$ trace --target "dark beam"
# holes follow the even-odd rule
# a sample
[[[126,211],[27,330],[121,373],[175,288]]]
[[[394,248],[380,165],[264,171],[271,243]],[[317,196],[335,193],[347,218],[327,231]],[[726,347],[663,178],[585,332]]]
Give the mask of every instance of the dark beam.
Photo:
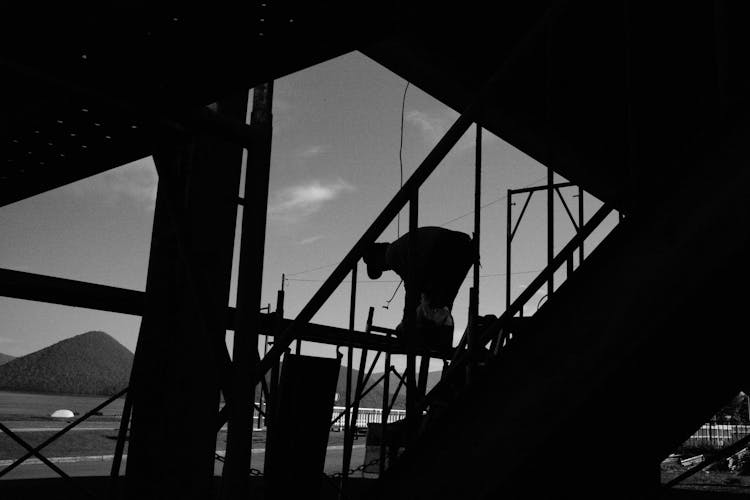
[[[246,164],[245,193],[253,202],[244,206],[242,220],[237,292],[236,333],[234,337],[233,348],[231,391],[232,397],[228,412],[228,425],[225,464],[223,470],[220,496],[224,499],[248,498],[250,490],[248,471],[251,465],[253,422],[253,406],[256,383],[252,376],[258,360],[258,338],[259,324],[258,307],[261,302],[267,211],[271,157],[273,85],[272,81],[254,88],[250,129],[255,147],[248,150]]]
[[[561,183],[553,183],[551,187],[548,183],[544,185],[518,189],[512,189],[508,190],[509,195],[510,194],[531,193],[550,189],[550,187],[559,189],[560,188],[572,187],[576,185],[568,181]]]
[[[179,133],[190,132],[216,137],[247,148],[250,144],[252,134],[247,124],[208,107],[200,106],[189,109],[178,109],[159,108],[152,102],[144,103],[111,96],[99,90],[85,87],[75,82],[66,80],[20,64],[7,59],[0,59],[0,67],[6,73],[12,74],[14,77],[32,82],[42,82],[49,88],[70,96],[81,99],[114,111],[120,112],[123,116],[136,118]]]
[[[103,311],[134,315],[139,315],[143,313],[145,297],[144,292],[90,283],[74,280],[41,275],[6,269],[0,269],[0,296],[85,308]]]
[[[166,498],[201,499],[210,496],[213,486],[216,435],[213,427],[194,423],[215,421],[220,403],[219,390],[227,387],[229,358],[224,341],[237,215],[236,197],[239,190],[242,149],[227,141],[202,135],[192,138],[189,144],[164,149],[153,155],[159,178],[144,309],[131,375],[132,415],[126,472],[127,498]],[[238,120],[246,118],[248,93],[242,93],[216,103],[217,111]],[[176,460],[164,460],[165,455],[180,457]]]
[[[83,282],[79,281],[5,269],[0,269],[0,296],[124,314],[139,315],[143,313],[145,294],[139,291]],[[405,348],[395,340],[382,335],[377,335],[314,323],[308,323],[298,336],[303,341],[388,352],[392,354],[406,354]],[[273,325],[275,314],[260,313],[260,335],[273,336]],[[227,307],[226,329],[234,331],[235,327],[235,308]],[[452,353],[432,351],[429,356],[442,359],[449,358]],[[394,331],[390,329],[373,326],[371,331],[385,333]],[[293,322],[289,319],[282,319],[281,324],[282,329],[288,328]]]

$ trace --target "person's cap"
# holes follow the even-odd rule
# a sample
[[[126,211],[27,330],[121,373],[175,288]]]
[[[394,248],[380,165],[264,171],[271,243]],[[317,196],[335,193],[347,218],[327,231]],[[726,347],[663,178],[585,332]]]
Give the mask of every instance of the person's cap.
[[[369,278],[375,280],[381,277],[383,273],[383,266],[385,259],[385,253],[389,243],[373,243],[365,253],[363,259],[367,267],[367,273]]]

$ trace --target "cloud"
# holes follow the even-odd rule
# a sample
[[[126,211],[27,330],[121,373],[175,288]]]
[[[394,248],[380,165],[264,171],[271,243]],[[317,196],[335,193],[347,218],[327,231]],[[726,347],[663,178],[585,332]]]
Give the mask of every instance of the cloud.
[[[325,203],[335,200],[343,193],[353,191],[355,187],[339,178],[338,180],[326,183],[316,180],[303,184],[284,188],[276,192],[272,197],[268,212],[273,217],[288,222],[294,222],[318,212]]]
[[[458,118],[459,116],[455,111],[448,109],[441,112],[425,112],[417,110],[413,110],[406,113],[404,117],[406,122],[416,126],[421,132],[425,143],[430,146],[434,146],[443,136]],[[472,126],[462,137],[453,149],[457,151],[473,150],[475,147],[475,128]],[[482,144],[485,145],[498,138],[487,130],[483,130],[482,139]]]
[[[140,206],[147,210],[153,210],[155,205],[158,177],[152,158],[145,158],[72,184],[67,187],[69,191],[78,196],[84,196],[95,195],[103,198],[105,202],[112,204],[125,200]]]
[[[426,142],[431,145],[436,143],[444,134],[447,131],[449,124],[447,116],[441,116],[416,110],[411,110],[405,114],[404,118],[406,122],[411,124],[419,128]]]
[[[6,344],[15,343],[18,341],[16,340],[11,338],[5,337],[0,336],[0,344]]]
[[[321,154],[327,150],[327,148],[321,145],[312,145],[305,149],[300,152],[299,155],[302,158],[308,159],[317,156]]]
[[[306,238],[305,238],[299,241],[298,244],[301,245],[307,245],[318,241],[324,238],[325,237],[321,235],[318,235]]]

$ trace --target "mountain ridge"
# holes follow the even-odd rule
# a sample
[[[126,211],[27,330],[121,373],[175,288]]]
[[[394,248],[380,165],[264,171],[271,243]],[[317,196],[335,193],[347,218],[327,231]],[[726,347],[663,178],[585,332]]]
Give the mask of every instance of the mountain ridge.
[[[18,357],[0,365],[0,390],[54,394],[87,395],[111,395],[127,387],[133,360],[133,354],[108,334],[101,331],[90,331],[66,339],[24,356]]]
[[[7,354],[1,353],[0,354],[0,365],[2,365],[14,359],[15,359],[15,357]]]

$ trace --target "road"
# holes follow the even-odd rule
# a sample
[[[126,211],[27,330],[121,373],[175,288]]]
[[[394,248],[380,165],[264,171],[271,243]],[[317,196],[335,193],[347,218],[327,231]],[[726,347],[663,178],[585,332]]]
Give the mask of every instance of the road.
[[[110,474],[112,463],[111,459],[85,460],[74,462],[62,462],[56,463],[63,471],[72,476],[106,476]],[[19,466],[1,479],[21,479],[57,477],[57,474],[45,465],[32,463]],[[340,472],[343,459],[343,451],[341,446],[331,446],[328,450],[325,469],[326,474]],[[353,468],[363,463],[365,452],[365,445],[354,445],[351,466]],[[252,456],[253,467],[262,469],[264,453],[257,449]],[[222,463],[217,461],[215,471],[217,475],[221,475]],[[125,471],[125,459],[121,468],[121,474]]]

